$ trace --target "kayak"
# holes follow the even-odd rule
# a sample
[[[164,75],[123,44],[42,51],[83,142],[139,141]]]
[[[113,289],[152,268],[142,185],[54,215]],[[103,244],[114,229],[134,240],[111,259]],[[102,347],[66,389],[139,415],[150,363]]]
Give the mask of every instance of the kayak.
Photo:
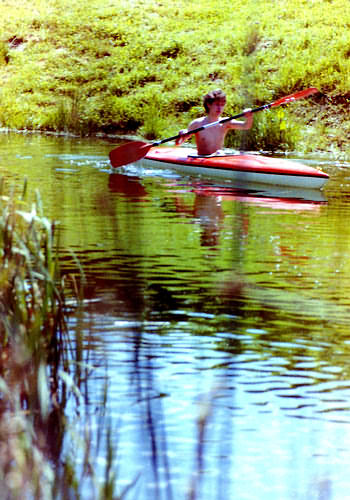
[[[291,160],[269,157],[252,153],[223,153],[207,156],[196,155],[196,150],[192,148],[180,147],[161,147],[155,146],[150,149],[141,161],[143,166],[172,169],[184,174],[195,175],[224,179],[246,183],[252,183],[315,189],[321,189],[329,178],[328,174],[316,168]]]

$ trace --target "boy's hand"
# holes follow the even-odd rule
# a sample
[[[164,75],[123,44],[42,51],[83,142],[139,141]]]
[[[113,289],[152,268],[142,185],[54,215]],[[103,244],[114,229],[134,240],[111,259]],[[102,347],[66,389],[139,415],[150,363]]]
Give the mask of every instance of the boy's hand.
[[[252,127],[253,123],[253,116],[252,109],[250,108],[245,108],[247,109],[243,110],[245,121],[245,130],[249,130]]]
[[[184,135],[187,131],[188,130],[180,130],[179,133],[180,137],[177,138],[175,142],[176,145],[178,146],[184,143],[188,138],[188,136]]]

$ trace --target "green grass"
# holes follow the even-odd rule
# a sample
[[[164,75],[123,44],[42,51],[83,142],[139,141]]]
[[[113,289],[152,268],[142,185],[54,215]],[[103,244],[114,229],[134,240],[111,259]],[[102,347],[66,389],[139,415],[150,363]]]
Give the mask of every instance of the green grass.
[[[91,0],[87,3],[63,0],[23,0],[18,3],[2,1],[0,60],[1,99],[0,122],[3,127],[39,130],[64,131],[82,135],[99,132],[112,133],[135,133],[151,139],[172,135],[202,112],[201,97],[211,88],[222,87],[228,94],[228,113],[235,113],[246,107],[253,107],[306,87],[315,86],[334,100],[314,99],[293,105],[288,112],[288,125],[277,128],[275,122],[270,126],[267,118],[258,118],[255,133],[247,141],[253,148],[312,149],[316,147],[326,149],[331,146],[347,147],[348,125],[348,109],[343,104],[348,95],[350,72],[349,46],[347,34],[350,24],[350,5],[342,0],[254,0],[246,1],[182,0],[155,2],[150,0],[114,1]]]

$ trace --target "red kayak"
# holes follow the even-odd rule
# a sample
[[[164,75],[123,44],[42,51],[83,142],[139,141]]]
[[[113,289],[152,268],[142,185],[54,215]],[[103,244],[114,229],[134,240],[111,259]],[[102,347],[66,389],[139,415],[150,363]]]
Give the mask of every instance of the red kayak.
[[[206,156],[198,156],[194,148],[170,147],[152,147],[141,161],[143,166],[161,168],[169,168],[185,174],[205,176],[211,178],[217,178],[246,183],[253,183],[269,185],[286,186],[313,189],[321,189],[329,178],[328,174],[319,169],[308,166],[297,161],[278,158],[274,158],[252,153],[228,153]]]

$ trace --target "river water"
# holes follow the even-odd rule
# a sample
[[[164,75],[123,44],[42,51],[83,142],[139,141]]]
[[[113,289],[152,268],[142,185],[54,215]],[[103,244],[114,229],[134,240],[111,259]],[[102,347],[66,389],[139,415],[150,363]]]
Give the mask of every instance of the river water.
[[[26,177],[30,196],[39,188],[45,215],[60,222],[60,255],[63,272],[82,286],[84,303],[69,320],[72,342],[80,345],[86,375],[81,385],[86,418],[93,420],[102,407],[113,429],[111,441],[116,454],[118,492],[135,480],[127,498],[150,499],[250,500],[295,499],[319,500],[347,498],[350,487],[350,278],[350,163],[327,155],[311,155],[302,161],[322,167],[331,177],[323,192],[294,194],[285,190],[266,192],[239,191],[227,185],[220,187],[202,179],[181,177],[169,171],[156,171],[133,165],[111,174],[107,154],[117,144],[105,139],[79,139],[50,136],[2,134],[0,138],[1,174],[7,185],[21,189]],[[105,449],[96,450],[96,469],[104,462]],[[76,419],[77,411],[73,403],[67,409],[68,418]]]

